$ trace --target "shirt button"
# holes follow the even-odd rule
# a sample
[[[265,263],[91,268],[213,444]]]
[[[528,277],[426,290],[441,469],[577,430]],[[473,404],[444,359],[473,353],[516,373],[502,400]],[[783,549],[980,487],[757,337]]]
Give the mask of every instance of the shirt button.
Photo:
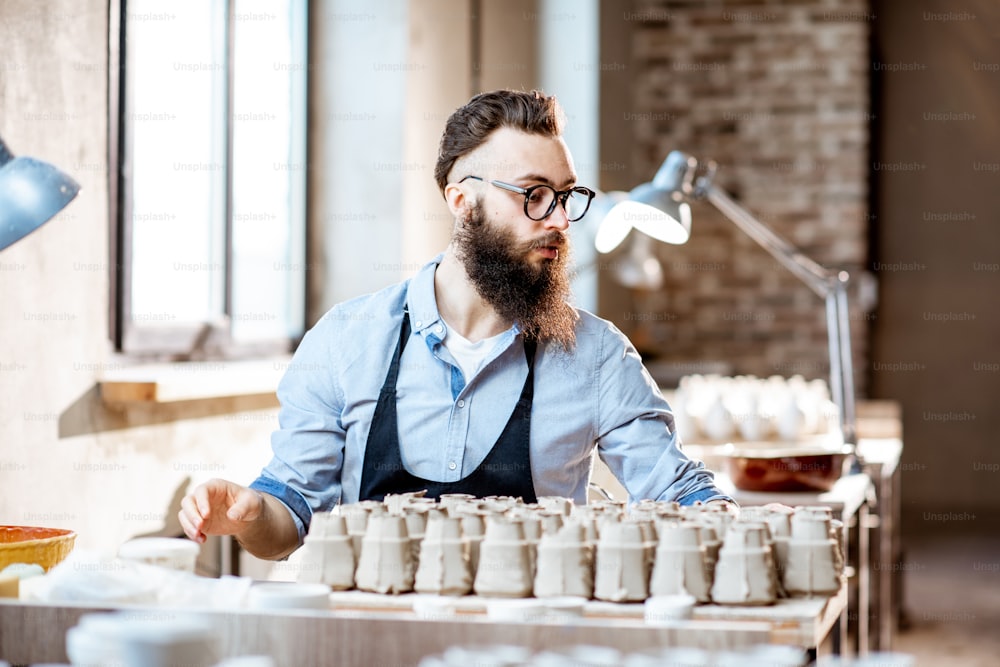
[[[443,325],[438,324],[434,329],[435,333],[439,334],[443,333],[444,329]]]
[[[416,328],[420,328],[422,325],[422,321],[418,320],[414,324]]]
[[[465,403],[464,399],[459,399],[457,402],[457,406],[462,409],[465,405]]]
[[[453,461],[451,462],[449,462],[448,467],[450,470],[454,470],[457,468],[457,464]]]

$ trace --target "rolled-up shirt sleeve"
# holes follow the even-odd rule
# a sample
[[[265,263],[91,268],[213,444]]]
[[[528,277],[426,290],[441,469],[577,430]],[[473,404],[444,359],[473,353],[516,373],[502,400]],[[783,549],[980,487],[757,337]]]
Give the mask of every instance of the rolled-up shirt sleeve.
[[[605,332],[601,347],[598,375],[598,452],[613,474],[620,480],[632,499],[649,499],[680,502],[685,505],[713,500],[734,500],[715,486],[713,473],[700,462],[687,457],[681,448],[681,440],[675,429],[672,411],[656,384],[643,365],[638,353],[625,336],[613,326]]]

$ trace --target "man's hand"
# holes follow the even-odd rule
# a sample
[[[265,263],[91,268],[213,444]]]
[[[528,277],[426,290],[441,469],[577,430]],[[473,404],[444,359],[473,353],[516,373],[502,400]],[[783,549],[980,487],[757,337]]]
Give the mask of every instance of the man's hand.
[[[222,479],[211,479],[195,488],[183,498],[178,516],[186,535],[195,542],[204,543],[208,535],[239,535],[249,529],[265,510],[264,500],[260,492]]]

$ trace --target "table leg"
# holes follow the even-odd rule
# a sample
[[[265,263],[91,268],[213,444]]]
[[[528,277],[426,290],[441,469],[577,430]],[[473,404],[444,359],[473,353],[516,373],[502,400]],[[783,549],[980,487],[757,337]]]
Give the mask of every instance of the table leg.
[[[869,653],[870,612],[871,608],[869,585],[870,564],[869,513],[868,504],[864,502],[859,509],[858,518],[858,655],[864,657]]]
[[[851,655],[850,644],[850,618],[853,607],[851,599],[851,581],[848,577],[847,588],[847,603],[842,612],[838,623],[839,627],[838,640],[835,644],[835,652],[840,655],[847,656]],[[846,516],[842,512],[840,518],[842,523],[843,541],[843,556],[846,568],[852,567],[850,562],[851,542],[850,536],[851,532],[851,516]]]

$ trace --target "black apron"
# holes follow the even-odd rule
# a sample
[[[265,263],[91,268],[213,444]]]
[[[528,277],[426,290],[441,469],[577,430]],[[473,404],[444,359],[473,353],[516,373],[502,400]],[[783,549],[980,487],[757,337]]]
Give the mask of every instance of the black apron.
[[[376,405],[366,445],[359,495],[360,500],[383,500],[385,495],[426,490],[426,497],[436,498],[447,493],[465,493],[480,497],[495,495],[519,497],[526,503],[537,503],[531,476],[529,445],[530,424],[533,395],[533,365],[536,349],[535,340],[525,340],[524,347],[528,368],[528,374],[515,408],[498,439],[482,463],[468,476],[455,482],[439,482],[422,479],[411,474],[403,466],[399,444],[396,402],[396,388],[401,356],[410,334],[409,312],[404,312],[398,343]]]

